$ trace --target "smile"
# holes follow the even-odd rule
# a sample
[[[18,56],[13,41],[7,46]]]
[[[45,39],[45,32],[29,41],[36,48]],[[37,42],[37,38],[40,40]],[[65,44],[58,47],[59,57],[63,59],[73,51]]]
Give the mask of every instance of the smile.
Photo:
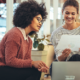
[[[67,17],[68,22],[69,21],[74,20],[72,19],[68,19]]]

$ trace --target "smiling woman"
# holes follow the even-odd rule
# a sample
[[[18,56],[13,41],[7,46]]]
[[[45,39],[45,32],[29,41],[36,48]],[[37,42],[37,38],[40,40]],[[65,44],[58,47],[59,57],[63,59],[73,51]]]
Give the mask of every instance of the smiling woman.
[[[57,49],[56,51],[56,48],[61,37],[61,36],[65,34],[67,35],[71,34],[69,35],[80,35],[80,32],[78,31],[80,28],[80,23],[76,22],[76,19],[78,15],[79,9],[79,5],[77,1],[75,0],[67,0],[64,4],[62,9],[62,13],[64,18],[65,23],[55,31],[53,32],[51,37],[51,41],[54,47],[54,50],[56,55],[56,59],[62,61],[66,60],[70,53],[70,51],[69,49],[69,53],[67,53],[65,51],[67,50],[63,51],[61,51],[66,53],[66,55],[65,54],[57,55],[60,53]]]
[[[52,51],[49,55],[51,55],[47,58],[51,59],[49,58],[54,59],[54,54],[56,55],[55,60],[56,61],[80,61],[80,56],[79,51],[73,51],[69,49],[67,49],[67,47],[63,50],[57,50],[56,48],[60,40],[62,35],[80,35],[80,23],[75,21],[77,20],[76,19],[79,13],[79,2],[78,4],[77,0],[66,0],[64,4],[63,3],[62,12],[64,20],[64,24],[58,28],[54,31],[53,32],[51,36],[51,41],[54,47],[53,53]],[[50,73],[52,70],[52,65],[50,68]],[[64,42],[62,43],[65,43],[65,39]],[[53,56],[51,56],[52,54]]]
[[[15,27],[14,27],[6,33],[2,40],[1,39],[0,46],[0,80],[40,80],[41,72],[47,72],[48,67],[47,67],[45,63],[41,61],[33,61],[31,58],[32,41],[30,37],[28,36],[40,30],[42,24],[42,20],[45,20],[47,16],[46,8],[44,3],[39,4],[35,1],[31,0],[30,1],[26,1],[18,5],[17,9],[15,11],[13,18],[13,23]]]

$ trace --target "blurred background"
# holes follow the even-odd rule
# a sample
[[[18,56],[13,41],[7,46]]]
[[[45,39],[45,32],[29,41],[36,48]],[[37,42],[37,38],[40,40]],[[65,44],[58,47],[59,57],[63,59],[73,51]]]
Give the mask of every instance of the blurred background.
[[[47,19],[42,26],[42,27],[38,33],[38,37],[41,38],[44,36],[42,35],[48,36],[46,35],[51,35],[52,31],[56,30],[55,29],[63,24],[63,22],[62,9],[63,3],[67,0],[34,0],[38,2],[38,3],[45,2],[48,14]],[[12,20],[13,18],[14,12],[17,7],[21,2],[26,1],[28,0],[0,0],[0,41],[2,39],[6,32],[12,28],[13,27],[14,27]],[[77,21],[79,21],[80,23],[80,15],[79,15],[78,14]],[[80,0],[77,0],[79,3],[80,5]],[[79,13],[80,14],[80,11]]]

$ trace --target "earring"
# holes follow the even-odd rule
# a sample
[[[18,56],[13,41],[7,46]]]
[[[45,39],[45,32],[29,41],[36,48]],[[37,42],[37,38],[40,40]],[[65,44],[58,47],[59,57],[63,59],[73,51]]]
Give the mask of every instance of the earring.
[[[64,22],[64,18],[62,21],[62,25]]]

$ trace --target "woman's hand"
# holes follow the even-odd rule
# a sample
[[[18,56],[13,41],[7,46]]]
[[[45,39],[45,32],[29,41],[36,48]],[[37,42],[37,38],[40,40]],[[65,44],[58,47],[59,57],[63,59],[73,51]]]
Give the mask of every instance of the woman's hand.
[[[64,51],[63,49],[62,55],[58,57],[59,62],[60,61],[63,61],[68,57],[71,52],[71,50],[69,49],[65,49]]]
[[[37,70],[39,71],[47,73],[49,68],[43,67],[43,66]]]
[[[40,61],[32,61],[32,66],[36,68],[40,71],[42,72],[46,72],[46,71],[48,68],[44,62]]]
[[[39,71],[47,73],[47,72],[49,68],[50,67],[47,67],[45,63],[41,64],[40,64],[38,68]]]

